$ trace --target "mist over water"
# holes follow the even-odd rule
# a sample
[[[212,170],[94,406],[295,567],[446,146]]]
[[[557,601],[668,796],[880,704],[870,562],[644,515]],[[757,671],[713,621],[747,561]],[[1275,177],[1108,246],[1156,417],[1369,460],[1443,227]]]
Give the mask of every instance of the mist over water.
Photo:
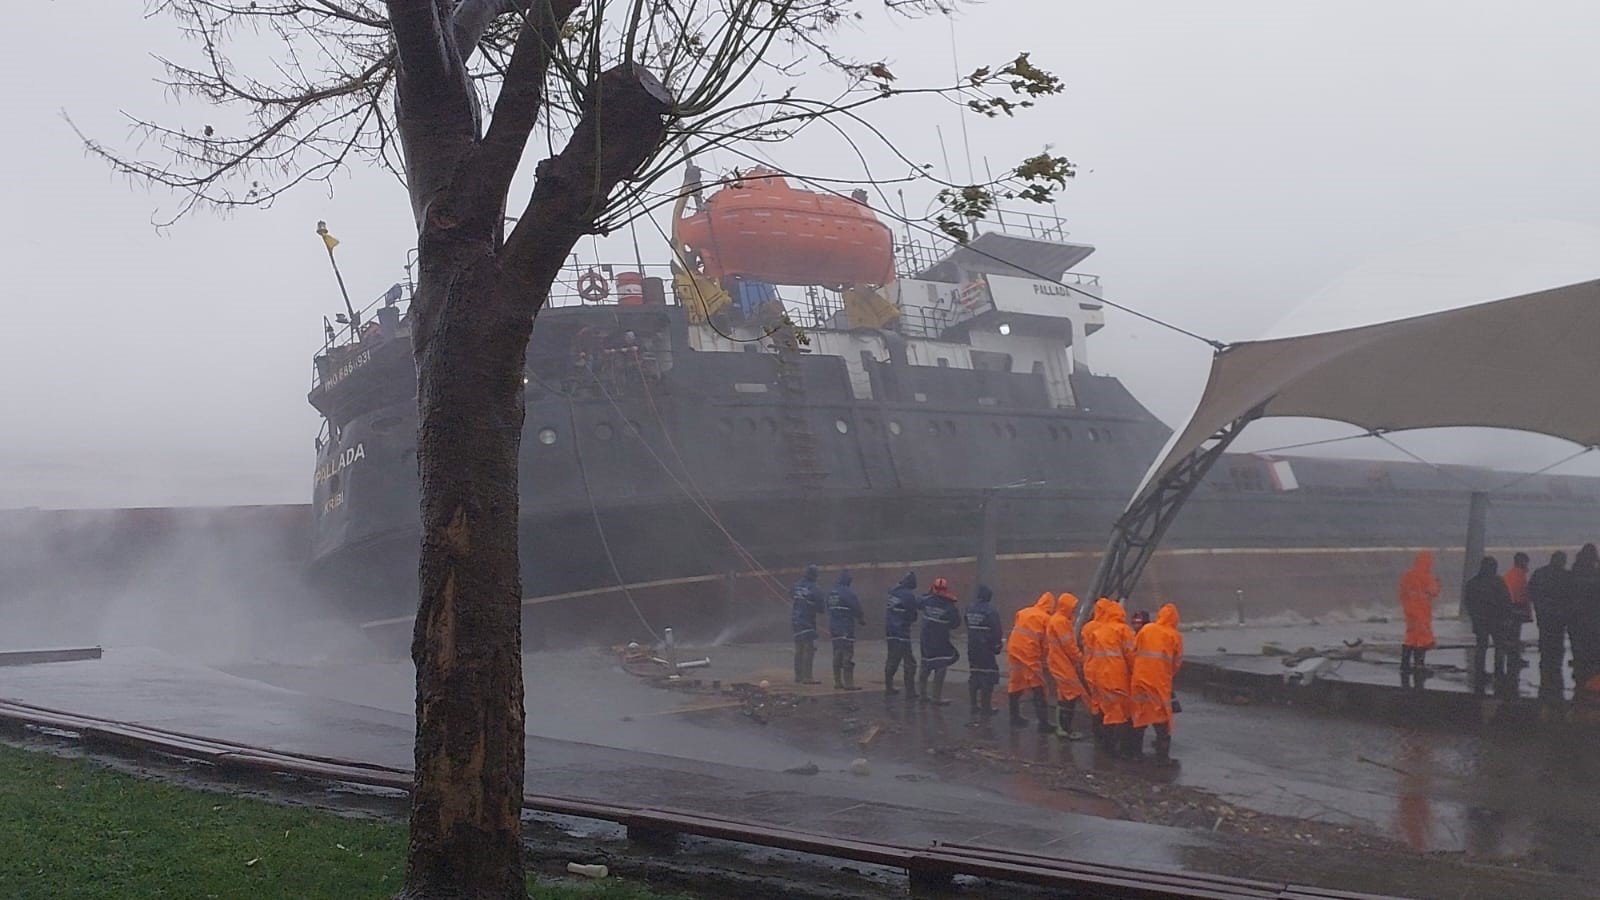
[[[305,575],[303,507],[262,507],[222,510],[7,511],[0,518],[0,648],[15,649],[90,645],[155,648],[195,662],[217,664],[251,660],[310,662],[367,653],[358,628],[316,591]]]

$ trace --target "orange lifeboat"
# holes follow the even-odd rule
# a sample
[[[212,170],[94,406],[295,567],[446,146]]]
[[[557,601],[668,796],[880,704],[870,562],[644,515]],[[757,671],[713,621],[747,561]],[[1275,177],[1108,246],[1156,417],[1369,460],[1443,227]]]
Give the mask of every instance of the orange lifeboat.
[[[757,167],[736,183],[714,193],[697,213],[678,219],[676,233],[680,240],[699,255],[705,275],[716,279],[737,275],[774,284],[833,286],[888,283],[894,279],[893,234],[862,201],[793,188],[776,171]]]

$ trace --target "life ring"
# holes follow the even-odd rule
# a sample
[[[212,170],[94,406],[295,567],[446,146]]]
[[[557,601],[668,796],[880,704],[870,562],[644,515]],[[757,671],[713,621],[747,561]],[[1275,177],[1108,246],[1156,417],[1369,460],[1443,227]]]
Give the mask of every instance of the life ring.
[[[603,301],[609,294],[609,285],[605,277],[597,271],[591,269],[579,278],[577,284],[577,292],[582,300],[593,303]]]

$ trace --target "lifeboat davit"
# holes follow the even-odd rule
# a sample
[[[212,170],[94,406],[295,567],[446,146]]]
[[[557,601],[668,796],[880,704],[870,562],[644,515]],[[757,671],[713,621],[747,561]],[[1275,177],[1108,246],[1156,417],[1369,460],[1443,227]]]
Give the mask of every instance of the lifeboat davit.
[[[784,285],[882,285],[894,280],[893,234],[862,201],[794,188],[774,170],[757,168],[737,182],[711,195],[698,213],[678,219],[676,233],[679,239],[699,255],[705,275],[715,278],[738,276]]]

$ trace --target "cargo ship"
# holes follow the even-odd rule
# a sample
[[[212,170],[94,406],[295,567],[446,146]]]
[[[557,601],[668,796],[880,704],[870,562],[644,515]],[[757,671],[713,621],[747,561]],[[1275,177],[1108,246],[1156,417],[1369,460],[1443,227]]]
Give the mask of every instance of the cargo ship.
[[[789,571],[809,563],[857,569],[887,586],[907,565],[938,566],[970,581],[980,542],[988,540],[1001,565],[990,577],[1014,592],[1082,587],[1118,513],[1171,431],[1114,377],[1093,367],[1089,343],[1105,323],[1102,279],[1078,268],[1094,251],[1054,216],[1001,210],[966,243],[941,248],[896,236],[857,193],[807,191],[773,170],[755,169],[711,191],[691,166],[660,264],[575,262],[563,273],[534,326],[526,361],[526,420],[521,452],[521,556],[530,622],[578,627],[611,617],[740,619],[749,610],[778,616]],[[1276,591],[1389,591],[1371,574],[1413,549],[1459,547],[1466,520],[1466,481],[1505,482],[1504,474],[1383,462],[1233,454],[1217,465],[1170,534],[1148,580],[1153,591],[1180,591],[1193,607],[1232,609],[1247,589],[1253,602],[1270,605]],[[328,323],[308,400],[324,417],[313,480],[312,571],[362,618],[400,624],[414,610],[418,527],[415,382],[407,313],[410,283],[401,281],[367,307]],[[1496,495],[1491,542],[1533,548],[1587,540],[1600,509],[1600,479],[1535,475]]]

